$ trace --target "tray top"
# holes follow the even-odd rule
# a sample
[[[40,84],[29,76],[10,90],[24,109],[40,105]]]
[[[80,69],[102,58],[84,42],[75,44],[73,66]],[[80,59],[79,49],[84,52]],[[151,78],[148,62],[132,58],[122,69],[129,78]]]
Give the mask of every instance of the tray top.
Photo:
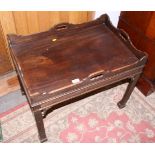
[[[70,28],[70,30],[56,29],[56,33],[52,29],[48,31],[28,36],[12,36],[12,38],[18,38],[16,39],[10,39],[10,44],[15,60],[23,75],[23,79],[30,93],[32,94],[39,91],[40,89],[44,89],[46,91],[56,90],[69,85],[73,84],[82,80],[94,74],[93,73],[102,71],[104,73],[117,71],[134,64],[139,60],[135,55],[117,35],[104,23],[100,24],[94,24],[87,26],[79,28],[81,26]]]

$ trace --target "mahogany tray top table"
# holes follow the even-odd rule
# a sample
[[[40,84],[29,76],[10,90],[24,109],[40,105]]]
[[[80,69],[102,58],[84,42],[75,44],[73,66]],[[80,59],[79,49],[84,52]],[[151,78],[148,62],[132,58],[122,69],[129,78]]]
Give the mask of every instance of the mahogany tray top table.
[[[81,24],[77,24],[75,25],[67,23],[58,24],[48,31],[43,32],[26,36],[12,34],[8,35],[8,40],[11,50],[11,54],[17,73],[21,87],[27,98],[31,109],[35,118],[41,143],[47,140],[44,127],[43,118],[46,114],[47,110],[54,106],[70,100],[89,93],[122,80],[129,79],[129,83],[125,93],[121,101],[117,104],[119,108],[125,107],[126,103],[130,96],[140,75],[142,72],[148,56],[144,53],[134,48],[127,34],[123,31],[114,27],[110,21],[108,15],[104,14],[99,18],[93,21]]]

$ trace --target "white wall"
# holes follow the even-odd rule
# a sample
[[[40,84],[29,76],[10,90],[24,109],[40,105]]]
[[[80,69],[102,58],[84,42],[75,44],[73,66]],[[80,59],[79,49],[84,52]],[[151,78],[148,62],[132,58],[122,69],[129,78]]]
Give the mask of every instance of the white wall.
[[[107,14],[108,14],[112,23],[116,28],[118,23],[120,12],[121,11],[96,11],[95,14],[95,18],[97,18],[101,15],[106,13]]]

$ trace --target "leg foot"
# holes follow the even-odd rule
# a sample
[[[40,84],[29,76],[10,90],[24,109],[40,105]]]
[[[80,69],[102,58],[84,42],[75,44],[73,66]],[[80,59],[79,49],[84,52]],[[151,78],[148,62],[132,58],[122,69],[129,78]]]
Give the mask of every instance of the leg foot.
[[[25,95],[25,93],[21,88],[21,94],[24,95]]]
[[[128,85],[125,93],[124,94],[123,99],[122,97],[121,101],[118,102],[117,105],[120,109],[124,108],[126,106],[126,102],[127,102],[130,96],[133,91],[138,80],[140,76],[141,75],[137,75],[131,79]]]
[[[20,85],[20,88],[22,95],[25,95],[24,87],[23,87],[20,77],[19,79],[19,75],[17,75],[18,80]]]
[[[42,143],[48,140],[46,139],[48,138],[43,138],[45,139],[40,139],[41,144]]]
[[[37,110],[39,111],[34,111],[33,114],[34,112],[34,116],[35,118],[38,131],[40,142],[44,142],[48,140],[47,139],[44,126],[43,119],[41,112],[42,111]]]
[[[117,105],[119,108],[120,109],[124,108],[126,105],[127,104],[125,104],[120,101],[120,102],[117,103]]]

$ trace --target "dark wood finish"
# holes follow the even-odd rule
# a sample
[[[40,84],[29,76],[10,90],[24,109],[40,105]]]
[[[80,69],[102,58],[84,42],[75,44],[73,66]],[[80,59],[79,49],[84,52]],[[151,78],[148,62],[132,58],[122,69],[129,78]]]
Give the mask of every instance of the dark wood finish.
[[[136,82],[144,67],[147,57],[145,53],[137,50],[133,47],[127,34],[113,27],[107,15],[102,15],[101,17],[93,21],[86,23],[73,25],[73,24],[64,23],[56,25],[56,26],[48,31],[27,36],[8,35],[8,39],[11,51],[12,58],[21,82],[23,88],[35,117],[41,142],[46,141],[46,136],[43,124],[43,117],[46,113],[47,110],[56,105],[66,102],[104,87],[123,80],[126,79],[132,79],[122,100],[118,105],[120,108],[124,107],[128,99],[132,92]]]
[[[141,74],[137,75],[130,79],[130,80],[125,93],[122,99],[121,98],[121,102],[120,100],[117,104],[120,109],[125,107],[126,105],[126,103],[130,96],[133,91],[133,89],[134,89],[138,79],[139,79],[140,75]]]
[[[12,68],[11,64],[9,60],[9,55],[8,57],[6,46],[4,37],[1,25],[1,22],[0,24],[0,75],[6,74],[8,72],[12,70]]]
[[[42,113],[40,112],[42,111],[38,110],[33,112],[35,118],[38,131],[39,135],[39,138],[41,142],[43,142],[47,141],[47,139],[44,126]]]
[[[155,91],[155,39],[155,12],[147,11],[123,11],[120,16],[118,26],[118,28],[125,30],[129,35],[130,36],[133,43],[137,48],[148,53],[148,61],[146,66],[144,70],[144,73],[140,80],[138,82],[138,88],[144,93],[142,94],[148,95]]]
[[[6,38],[7,33],[14,33],[18,34],[27,35],[34,33],[41,32],[46,30],[55,24],[59,23],[60,21],[67,22],[80,23],[90,21],[94,16],[94,12],[92,11],[0,11],[0,76],[9,72],[11,72],[15,69],[12,63],[10,53],[8,49],[8,46]]]

